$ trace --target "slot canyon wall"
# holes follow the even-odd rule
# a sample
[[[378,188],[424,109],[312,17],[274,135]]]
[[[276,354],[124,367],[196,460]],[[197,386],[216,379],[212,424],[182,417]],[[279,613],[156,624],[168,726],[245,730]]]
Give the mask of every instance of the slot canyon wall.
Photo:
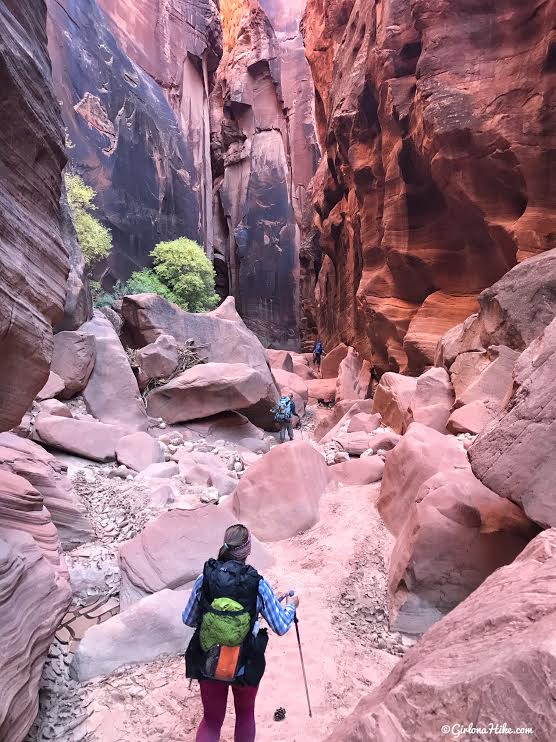
[[[48,378],[53,343],[51,326],[62,319],[69,259],[62,235],[62,216],[60,207],[61,173],[65,160],[60,112],[52,90],[46,35],[46,9],[43,3],[36,4],[28,0],[16,2],[4,0],[0,5],[0,412],[0,431],[7,430],[19,423],[29,404]]]
[[[211,99],[213,173],[215,181],[214,214],[215,262],[220,293],[234,295],[240,315],[266,346],[297,349],[302,326],[299,305],[301,223],[307,207],[307,189],[318,163],[319,153],[314,125],[313,88],[299,27],[305,1],[266,0],[221,0],[221,12],[224,26],[225,52]]]
[[[114,249],[103,271],[108,280],[127,279],[132,272],[149,264],[149,254],[157,242],[185,235],[203,244],[208,255],[212,257],[212,176],[210,162],[209,89],[222,52],[219,9],[213,0],[139,0],[49,0],[49,48],[53,64],[53,76],[70,144],[69,155],[74,166],[97,192],[98,215],[113,233]]]
[[[323,157],[311,187],[314,211],[305,222],[302,260],[318,269],[319,249],[324,254],[317,283],[308,275],[302,286],[305,301],[311,305],[313,285],[317,291],[313,309],[320,333],[329,349],[341,341],[356,348],[380,370],[398,370],[417,373],[433,363],[434,349],[441,335],[476,310],[476,296],[522,259],[556,246],[554,211],[556,137],[554,87],[556,2],[549,0],[491,2],[460,0],[308,0],[303,24],[306,52],[315,81],[317,126]]]

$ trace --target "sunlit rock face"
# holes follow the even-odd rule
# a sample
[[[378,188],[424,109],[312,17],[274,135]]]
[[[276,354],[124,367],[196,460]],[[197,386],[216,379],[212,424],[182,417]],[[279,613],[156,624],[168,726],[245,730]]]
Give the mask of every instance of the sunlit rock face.
[[[312,185],[314,212],[303,242],[324,252],[315,296],[319,330],[329,348],[345,341],[382,369],[418,372],[433,362],[434,347],[441,333],[475,311],[477,294],[524,258],[555,246],[556,230],[554,215],[554,42],[550,37],[556,2],[550,1],[483,3],[458,0],[384,0],[379,4],[361,0],[308,0],[303,26],[307,54],[315,82],[317,127],[324,155]]]
[[[214,247],[219,291],[234,295],[240,315],[266,346],[297,348],[300,334],[299,288],[300,274],[300,227],[307,204],[307,188],[319,159],[314,125],[312,84],[298,27],[303,3],[269,2],[223,0],[221,7],[226,52],[219,69],[211,101],[212,150],[215,192],[214,207]]]
[[[126,277],[149,262],[149,253],[158,241],[186,235],[203,244],[208,254],[212,254],[212,179],[210,163],[209,91],[222,49],[222,33],[218,9],[213,0],[169,0],[161,4],[152,0],[49,0],[49,47],[54,69],[53,75],[70,143],[69,153],[74,166],[97,191],[98,216],[112,231],[115,247],[104,271],[107,280]]]
[[[0,432],[19,424],[23,415],[48,378],[53,343],[52,325],[62,320],[69,261],[61,230],[60,206],[61,174],[65,161],[60,113],[52,88],[46,42],[46,8],[43,2],[16,1],[0,3]]]

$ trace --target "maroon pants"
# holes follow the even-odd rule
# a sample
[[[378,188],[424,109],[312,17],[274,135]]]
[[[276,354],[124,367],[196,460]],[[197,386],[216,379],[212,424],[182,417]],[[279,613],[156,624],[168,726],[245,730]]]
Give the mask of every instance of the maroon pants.
[[[228,685],[217,681],[200,681],[200,688],[204,712],[204,716],[197,733],[196,742],[219,742],[221,729],[225,718],[228,692]],[[256,729],[254,711],[258,687],[246,686],[232,686],[236,717],[234,742],[254,742]]]

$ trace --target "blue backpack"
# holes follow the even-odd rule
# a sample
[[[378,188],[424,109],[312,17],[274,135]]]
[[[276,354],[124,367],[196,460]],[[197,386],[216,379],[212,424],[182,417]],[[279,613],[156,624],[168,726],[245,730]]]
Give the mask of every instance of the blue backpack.
[[[323,346],[321,342],[319,340],[315,346],[314,352],[317,354],[322,354],[323,352]]]
[[[278,422],[283,422],[291,420],[291,400],[287,397],[282,397],[279,401],[277,406],[275,409],[275,420]]]

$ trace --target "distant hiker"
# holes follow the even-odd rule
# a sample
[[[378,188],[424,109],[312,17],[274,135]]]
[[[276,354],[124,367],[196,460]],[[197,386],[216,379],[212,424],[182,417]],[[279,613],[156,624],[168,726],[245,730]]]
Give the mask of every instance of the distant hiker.
[[[217,559],[209,559],[204,566],[203,574],[197,578],[189,601],[182,615],[185,624],[196,629],[186,652],[186,676],[199,680],[204,715],[196,736],[196,742],[218,742],[226,712],[228,685],[232,686],[236,716],[234,742],[254,742],[256,731],[254,709],[258,686],[265,670],[265,652],[268,641],[268,631],[259,627],[259,613],[263,616],[274,632],[282,636],[289,630],[294,621],[299,600],[296,596],[288,597],[285,606],[281,605],[267,582],[246,561],[251,551],[251,535],[245,526],[238,524],[228,527]]]
[[[322,356],[324,352],[324,348],[322,342],[319,340],[316,341],[313,351],[313,365],[320,371]]]
[[[294,440],[294,435],[292,421],[292,417],[297,415],[292,392],[288,395],[283,395],[276,406],[272,410],[275,420],[280,426],[280,442],[285,443],[287,431],[290,440]]]

